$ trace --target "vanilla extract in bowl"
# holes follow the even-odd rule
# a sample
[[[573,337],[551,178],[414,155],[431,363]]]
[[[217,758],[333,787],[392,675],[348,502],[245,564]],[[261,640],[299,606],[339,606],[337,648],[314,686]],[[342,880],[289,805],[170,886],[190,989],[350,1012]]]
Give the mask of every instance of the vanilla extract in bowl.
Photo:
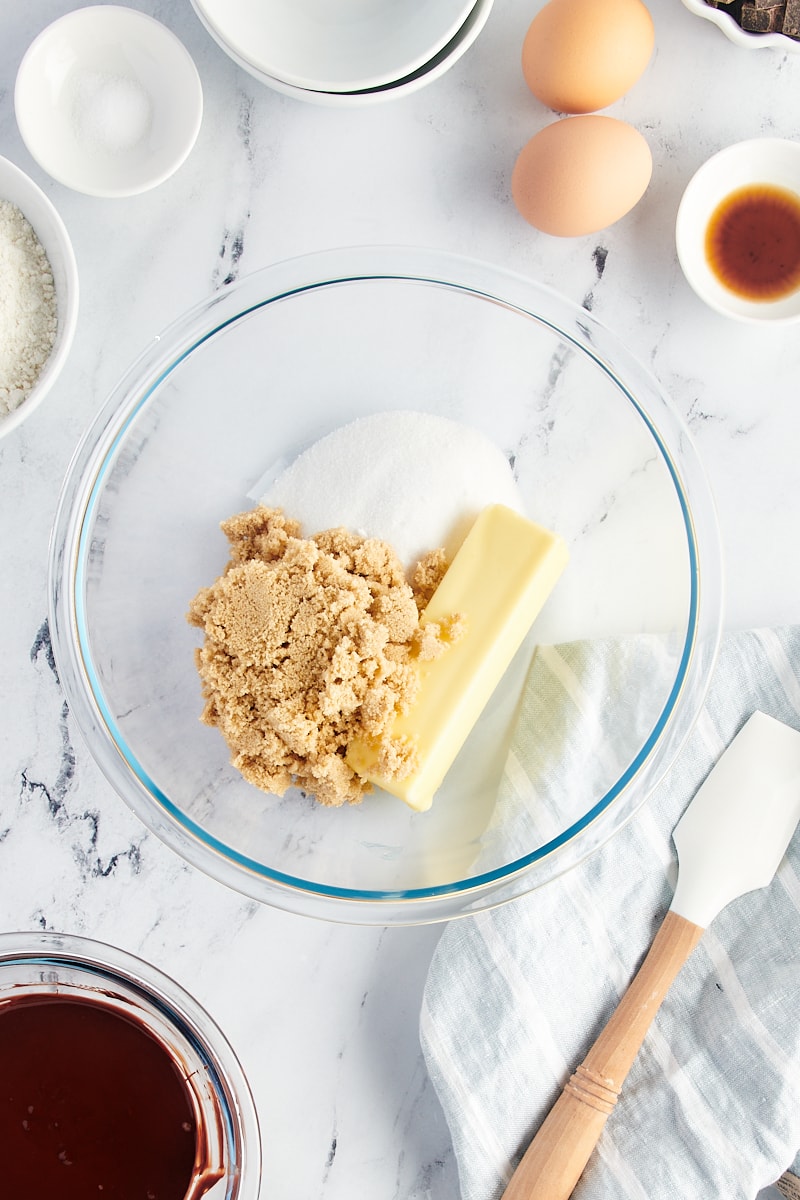
[[[739,296],[752,301],[775,301],[790,295],[800,287],[800,196],[790,189],[767,183],[756,183],[739,187],[724,198],[712,212],[705,234],[705,253],[710,268],[720,283]]]

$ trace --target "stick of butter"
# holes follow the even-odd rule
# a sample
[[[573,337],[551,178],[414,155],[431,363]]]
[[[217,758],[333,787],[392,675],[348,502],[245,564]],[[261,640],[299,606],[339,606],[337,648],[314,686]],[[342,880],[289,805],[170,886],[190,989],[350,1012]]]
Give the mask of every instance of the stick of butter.
[[[362,777],[404,800],[412,808],[421,812],[431,807],[433,796],[566,565],[568,553],[564,540],[503,505],[494,504],[481,511],[422,615],[421,625],[463,613],[466,632],[435,660],[419,662],[420,682],[419,697],[409,712],[395,718],[390,736],[411,739],[418,749],[419,767],[403,779],[384,779],[377,770],[377,747],[361,739],[349,744],[346,762]]]

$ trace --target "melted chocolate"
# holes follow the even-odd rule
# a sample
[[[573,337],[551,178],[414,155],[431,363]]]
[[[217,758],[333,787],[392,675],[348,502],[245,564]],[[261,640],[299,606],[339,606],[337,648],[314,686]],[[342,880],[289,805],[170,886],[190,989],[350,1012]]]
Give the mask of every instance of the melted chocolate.
[[[143,1026],[101,1003],[62,997],[24,997],[0,1005],[0,1153],[3,1195],[40,1200],[184,1200],[193,1176],[197,1154],[197,1122],[188,1087],[170,1053]]]

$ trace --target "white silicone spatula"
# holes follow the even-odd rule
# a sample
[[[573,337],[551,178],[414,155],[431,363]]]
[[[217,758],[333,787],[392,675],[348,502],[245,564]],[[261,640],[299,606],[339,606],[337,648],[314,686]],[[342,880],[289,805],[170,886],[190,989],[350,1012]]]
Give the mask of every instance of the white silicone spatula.
[[[565,1200],[570,1196],[593,1150],[649,1028],[676,975],[714,917],[733,899],[770,883],[800,820],[800,732],[757,711],[733,740],[692,800],[672,834],[678,854],[679,876],[672,904],[639,970],[601,1034],[571,1078],[532,1141],[503,1196],[503,1200]]]

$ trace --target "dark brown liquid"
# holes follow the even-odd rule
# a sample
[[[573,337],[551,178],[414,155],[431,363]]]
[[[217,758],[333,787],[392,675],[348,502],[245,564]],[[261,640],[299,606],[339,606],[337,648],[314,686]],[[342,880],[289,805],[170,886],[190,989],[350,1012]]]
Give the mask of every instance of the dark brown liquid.
[[[187,1087],[168,1051],[143,1027],[98,1002],[71,999],[30,997],[0,1005],[0,1195],[29,1200],[183,1200],[193,1176],[197,1141],[196,1119]]]
[[[705,247],[709,265],[722,284],[735,293],[750,300],[766,301],[779,299],[800,288],[800,196],[786,189],[766,184],[756,184],[739,188],[724,199],[713,213],[707,229]]]

